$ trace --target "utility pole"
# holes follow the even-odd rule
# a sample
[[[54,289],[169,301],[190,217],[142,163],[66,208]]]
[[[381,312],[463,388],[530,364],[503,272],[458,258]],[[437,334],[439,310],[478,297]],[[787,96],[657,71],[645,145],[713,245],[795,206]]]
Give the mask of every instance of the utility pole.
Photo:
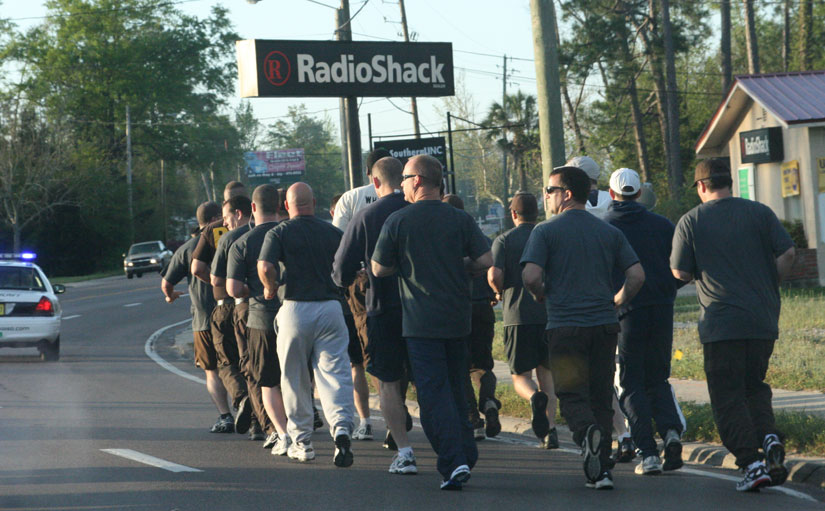
[[[508,120],[507,107],[507,57],[505,53],[503,57],[503,74],[502,81],[503,85],[502,102],[501,106],[505,124],[509,124]],[[502,169],[504,180],[504,201],[508,200],[509,196],[509,179],[507,161],[507,154],[505,150],[502,150]]]
[[[163,238],[164,246],[168,241],[168,224],[166,211],[165,190],[165,176],[164,159],[161,159],[160,166],[160,187],[162,211],[162,216],[164,235],[164,240]]]
[[[542,187],[547,184],[552,167],[563,165],[566,158],[565,153],[563,125],[563,114],[561,105],[558,50],[556,44],[556,26],[553,0],[530,0],[533,40],[536,71],[542,169]]]
[[[420,138],[420,132],[417,102],[415,97],[411,97],[411,108],[414,125],[414,133],[416,139]],[[409,42],[410,40],[408,31],[406,15],[405,11],[404,0],[399,0],[399,4],[401,13],[401,18],[402,30],[405,42]]]
[[[133,197],[132,182],[132,162],[131,139],[130,114],[129,105],[126,105],[126,133],[127,181],[128,210],[129,216],[129,234],[130,244],[134,242]]]
[[[345,112],[347,131],[347,139],[341,143],[346,143],[349,179],[350,186],[354,188],[362,186],[361,138],[358,114],[357,96],[348,96],[343,99],[345,106]],[[349,5],[349,0],[341,0],[341,6],[336,12],[336,38],[340,41],[352,41]]]

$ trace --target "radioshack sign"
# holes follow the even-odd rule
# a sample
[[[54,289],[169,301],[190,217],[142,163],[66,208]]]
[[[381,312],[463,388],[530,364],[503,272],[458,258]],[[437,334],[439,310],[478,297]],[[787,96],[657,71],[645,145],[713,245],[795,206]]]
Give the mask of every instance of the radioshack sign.
[[[452,51],[451,43],[340,42],[321,41],[242,40],[236,42],[241,97],[333,97],[352,96],[367,97],[418,96],[450,96],[454,94]]]

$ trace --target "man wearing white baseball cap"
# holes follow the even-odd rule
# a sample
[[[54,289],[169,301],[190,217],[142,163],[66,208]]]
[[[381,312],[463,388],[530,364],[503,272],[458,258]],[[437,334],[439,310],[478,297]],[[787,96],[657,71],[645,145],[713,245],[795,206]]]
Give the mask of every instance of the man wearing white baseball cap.
[[[669,259],[674,226],[668,219],[650,212],[637,201],[641,195],[642,184],[637,171],[621,167],[610,176],[610,195],[613,199],[604,218],[606,222],[621,230],[638,256],[646,275],[645,282],[637,295],[629,303],[619,307],[618,314],[621,330],[618,337],[619,368],[619,396],[622,408],[628,419],[633,442],[641,452],[642,459],[635,472],[641,475],[654,475],[666,470],[675,470],[682,466],[680,435],[686,425],[669,383],[673,325],[673,305],[679,284],[670,271]],[[659,457],[652,424],[652,419],[665,443],[664,466]],[[613,288],[618,289],[623,285],[623,276],[616,275]]]
[[[601,174],[601,170],[598,164],[591,158],[587,156],[576,156],[568,161],[564,166],[571,166],[580,168],[587,174],[590,180],[591,187],[585,207],[586,211],[603,220],[603,218],[611,201],[610,195],[604,191],[598,190],[598,180]]]

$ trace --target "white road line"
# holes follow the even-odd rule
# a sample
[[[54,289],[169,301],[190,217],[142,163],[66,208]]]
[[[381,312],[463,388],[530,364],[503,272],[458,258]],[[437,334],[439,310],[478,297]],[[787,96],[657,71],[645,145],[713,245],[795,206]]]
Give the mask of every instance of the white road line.
[[[190,319],[187,319],[162,328],[153,333],[147,340],[145,344],[145,354],[162,367],[167,370],[177,375],[197,383],[205,385],[206,381],[203,379],[185,372],[175,367],[160,357],[154,350],[154,342],[167,330],[182,325],[190,321]]]
[[[81,317],[81,315],[77,314],[75,315],[66,316],[62,317],[62,320],[66,320],[75,319],[73,318]]]
[[[129,449],[101,449],[101,451],[117,456],[121,457],[176,473],[185,472],[202,472],[202,470],[174,463]]]
[[[125,307],[133,307],[141,305],[141,304],[139,301],[138,303],[134,303],[122,305]]]

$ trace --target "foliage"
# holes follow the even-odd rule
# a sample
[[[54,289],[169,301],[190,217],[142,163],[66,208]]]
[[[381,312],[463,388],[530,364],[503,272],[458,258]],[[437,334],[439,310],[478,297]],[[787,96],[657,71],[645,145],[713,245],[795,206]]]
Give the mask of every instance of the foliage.
[[[808,243],[803,224],[801,220],[798,219],[793,221],[783,220],[781,221],[783,226],[789,234],[794,244],[798,248],[808,248]]]

